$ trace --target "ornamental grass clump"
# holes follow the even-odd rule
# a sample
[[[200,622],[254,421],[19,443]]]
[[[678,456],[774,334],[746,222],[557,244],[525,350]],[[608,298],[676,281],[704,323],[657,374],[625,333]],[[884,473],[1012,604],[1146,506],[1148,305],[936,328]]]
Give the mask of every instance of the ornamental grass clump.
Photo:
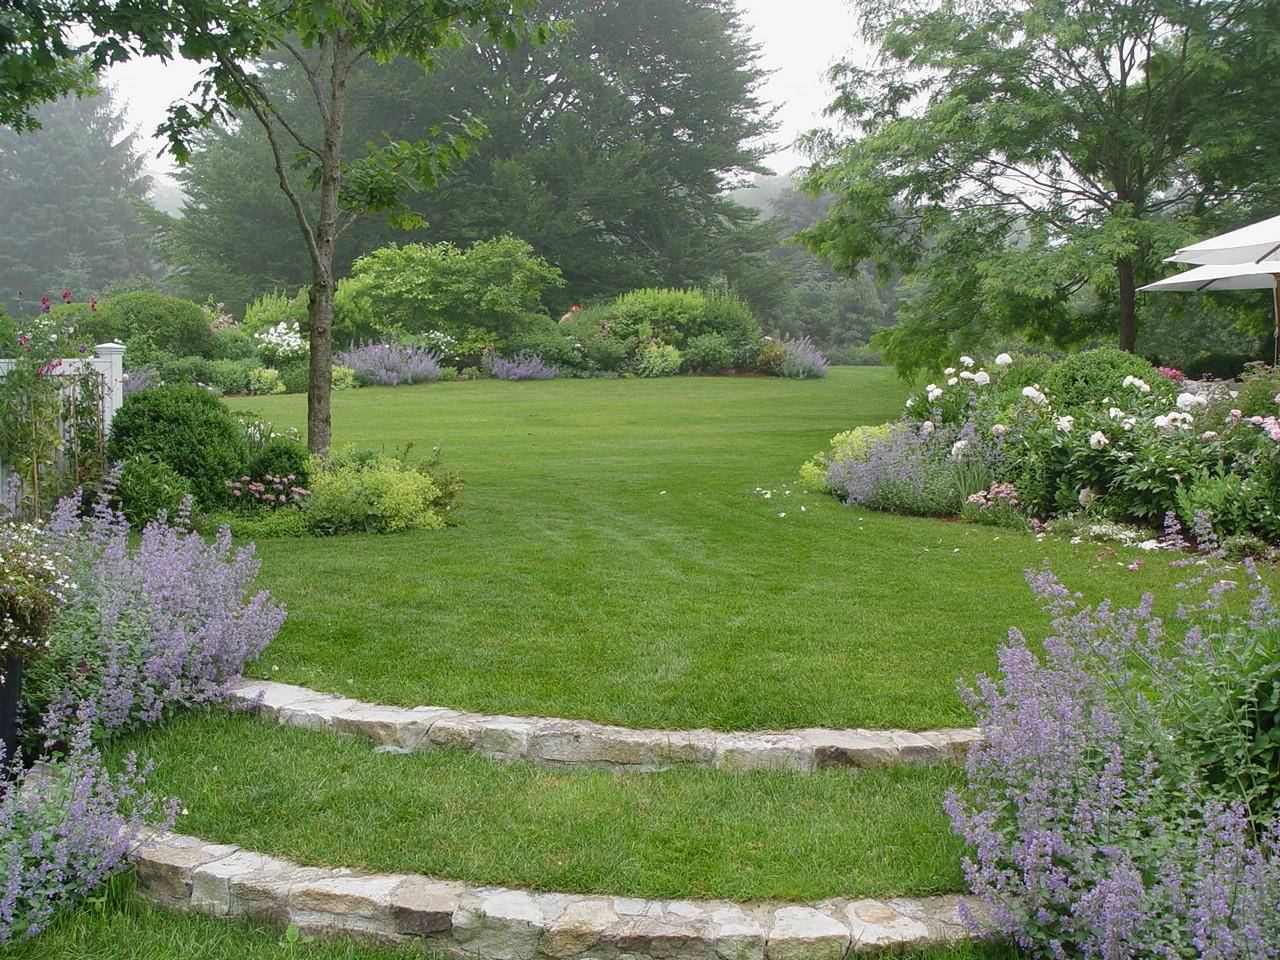
[[[242,676],[245,664],[257,658],[282,625],[286,611],[265,592],[253,589],[260,565],[251,546],[234,549],[225,528],[210,542],[188,529],[187,516],[158,517],[138,532],[101,497],[86,519],[79,516],[80,500],[69,498],[61,502],[42,534],[44,545],[67,559],[68,576],[78,585],[54,623],[47,652],[28,669],[23,693],[29,729],[42,725],[49,740],[65,740],[76,725],[88,724],[97,737],[158,719],[171,709],[223,701]]]
[[[1176,563],[1196,572],[1170,630],[1148,596],[1129,609],[1109,602],[1087,605],[1046,570],[1028,573],[1029,583],[1053,619],[1050,637],[1035,645],[1016,629],[999,654],[999,674],[962,691],[984,732],[967,761],[967,787],[950,795],[945,806],[956,830],[972,847],[964,866],[970,886],[990,910],[989,925],[1039,956],[1083,958],[1192,957],[1249,960],[1280,957],[1280,743],[1280,616],[1264,581],[1253,567],[1229,568],[1200,554]]]
[[[143,789],[151,766],[141,766],[131,753],[116,773],[108,772],[90,742],[87,730],[81,730],[74,738],[70,755],[49,777],[41,767],[29,771],[16,764],[11,777],[0,779],[0,946],[39,935],[61,904],[89,894],[110,876],[125,868],[150,833],[172,828],[178,804],[173,800],[163,801]]]
[[[356,380],[362,385],[393,386],[439,380],[442,374],[441,354],[425,346],[385,342],[367,342],[354,345],[338,353],[335,359],[338,363],[355,371]]]

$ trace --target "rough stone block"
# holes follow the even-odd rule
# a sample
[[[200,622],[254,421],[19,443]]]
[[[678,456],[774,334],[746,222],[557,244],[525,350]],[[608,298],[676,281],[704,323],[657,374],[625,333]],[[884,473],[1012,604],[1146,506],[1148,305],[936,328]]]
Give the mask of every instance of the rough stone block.
[[[225,857],[202,865],[192,871],[191,905],[193,909],[216,916],[237,915],[240,905],[230,893],[230,882],[252,873],[282,873],[295,868],[294,864],[251,851],[239,850]]]
[[[467,951],[492,960],[532,960],[548,925],[533,895],[524,891],[497,889],[481,889],[463,897],[454,916],[454,940]]]
[[[357,700],[333,696],[318,696],[313,699],[291,703],[280,708],[277,713],[277,719],[281,724],[314,731],[332,731],[334,727],[334,719],[339,715],[361,704]]]
[[[389,906],[395,932],[413,936],[427,936],[447,933],[453,929],[454,914],[466,889],[462,883],[434,880],[424,877],[409,877],[393,889],[389,898]]]
[[[475,748],[478,752],[496,759],[509,760],[523,759],[528,751],[530,735],[536,722],[517,717],[485,716],[479,721],[475,744]]]
[[[760,918],[735,905],[726,904],[710,909],[706,932],[717,956],[724,960],[764,960],[767,938],[767,930]]]
[[[143,849],[136,863],[135,872],[141,886],[150,897],[172,905],[183,905],[189,900],[192,890],[192,876],[195,869],[211,862],[225,858],[237,850],[235,846],[161,841]]]
[[[715,957],[714,947],[703,931],[702,918],[692,919],[679,916],[668,911],[664,916],[635,916],[623,919],[605,938],[618,952],[662,960],[690,960]]]
[[[800,906],[781,907],[774,912],[766,946],[766,957],[770,960],[843,960],[850,944],[850,931],[846,924],[816,909]]]
[[[268,718],[276,718],[283,707],[314,699],[319,695],[316,691],[303,687],[263,680],[245,680],[232,691],[232,697],[234,701],[243,705],[254,705],[261,716]]]
[[[663,735],[650,731],[642,731],[575,721],[541,721],[535,725],[530,734],[528,746],[528,759],[548,763],[572,763],[602,766],[644,766],[651,762],[649,751],[652,743]]]
[[[572,957],[591,949],[611,930],[616,929],[620,922],[608,897],[581,897],[571,899],[548,928],[540,943],[539,953],[548,957],[557,958]]]
[[[889,734],[858,730],[830,730],[814,728],[796,731],[813,749],[816,768],[848,767],[861,768],[883,767],[898,760],[899,749]]]
[[[716,769],[736,772],[769,771],[811,772],[814,766],[814,751],[802,737],[791,734],[760,733],[756,734],[724,734],[718,738],[714,762]]]
[[[927,927],[924,923],[909,916],[887,903],[865,899],[850,903],[847,908],[846,915],[851,931],[852,947],[855,951],[922,945],[929,939]]]

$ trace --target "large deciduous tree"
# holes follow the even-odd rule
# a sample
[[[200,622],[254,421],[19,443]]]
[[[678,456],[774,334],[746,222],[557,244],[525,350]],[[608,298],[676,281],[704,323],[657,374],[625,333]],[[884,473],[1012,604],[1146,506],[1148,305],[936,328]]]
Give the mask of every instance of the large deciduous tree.
[[[0,302],[12,307],[22,294],[18,310],[38,308],[38,297],[71,287],[81,300],[100,293],[108,282],[145,272],[150,266],[136,207],[146,199],[150,185],[136,138],[107,89],[80,99],[71,96],[43,106],[33,113],[39,129],[22,133],[10,128],[0,128]]]
[[[1280,131],[1274,99],[1260,81],[1280,69],[1280,3],[1258,0],[859,0],[864,38],[879,51],[875,66],[840,65],[831,73],[840,91],[830,110],[840,129],[812,134],[808,188],[837,197],[828,217],[804,234],[812,248],[846,269],[868,259],[908,269],[915,292],[882,342],[903,373],[935,364],[998,330],[1066,342],[1112,332],[1126,349],[1133,349],[1140,324],[1135,289],[1158,270],[1159,259],[1204,222],[1233,219],[1274,196],[1280,168]]]
[[[569,25],[540,45],[497,46],[472,33],[462,46],[442,51],[429,74],[404,60],[353,71],[349,84],[349,141],[355,146],[370,138],[414,139],[457,114],[481,118],[489,133],[466,164],[439,189],[408,198],[429,229],[408,239],[468,243],[508,233],[521,237],[562,270],[568,283],[553,308],[641,286],[705,283],[721,279],[746,287],[770,236],[752,230],[752,214],[725,196],[725,190],[758,166],[772,122],[756,91],[764,73],[734,0],[539,0],[534,18]],[[234,124],[207,134],[182,177],[189,199],[182,219],[163,224],[166,255],[191,269],[192,292],[204,297],[206,283],[228,283],[247,290],[308,283],[309,273],[297,250],[278,242],[290,211],[272,193],[268,147],[255,124]],[[306,102],[308,82],[302,69],[285,55],[264,66],[261,79],[288,117],[309,131],[312,123],[287,105]],[[336,260],[341,270],[357,256],[402,236],[370,218],[344,235]],[[216,265],[224,265],[245,280],[220,276]]]

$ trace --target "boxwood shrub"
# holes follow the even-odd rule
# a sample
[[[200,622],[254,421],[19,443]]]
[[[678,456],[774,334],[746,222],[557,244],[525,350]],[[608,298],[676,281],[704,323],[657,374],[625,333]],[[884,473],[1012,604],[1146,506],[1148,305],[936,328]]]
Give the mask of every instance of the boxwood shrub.
[[[206,389],[189,384],[167,384],[130,395],[113,418],[107,454],[112,461],[124,461],[140,455],[149,455],[166,463],[189,482],[198,505],[208,509],[226,501],[225,481],[243,473],[248,451],[246,437],[224,403]]]

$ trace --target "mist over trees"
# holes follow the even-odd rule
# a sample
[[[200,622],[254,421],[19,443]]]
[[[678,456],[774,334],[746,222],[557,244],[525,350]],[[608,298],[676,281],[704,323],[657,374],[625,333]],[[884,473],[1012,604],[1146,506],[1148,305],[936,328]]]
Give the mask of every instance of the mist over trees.
[[[418,137],[455,117],[474,115],[488,128],[472,155],[435,190],[407,196],[409,208],[427,222],[424,229],[401,231],[371,219],[353,226],[338,242],[334,269],[341,276],[357,256],[388,242],[451,241],[462,244],[511,232],[562,270],[568,282],[551,309],[648,285],[715,284],[732,287],[769,310],[775,285],[763,255],[775,241],[753,212],[725,193],[758,170],[772,126],[770,111],[757,96],[763,76],[757,49],[731,0],[550,0],[537,6],[536,17],[571,24],[540,46],[524,43],[513,49],[471,41],[441,51],[431,72],[404,61],[358,67],[350,77],[347,140],[353,153],[369,141]],[[278,189],[264,139],[255,125],[238,121],[203,132],[180,178],[188,197],[181,218],[154,218],[164,259],[182,267],[178,282],[197,300],[213,295],[234,308],[266,289],[299,287],[310,279],[305,252],[292,242],[292,211]],[[305,95],[306,77],[296,65],[277,59],[263,62],[263,83],[283,105]]]
[[[34,112],[40,128],[20,133],[0,125],[0,300],[11,312],[34,312],[42,295],[57,296],[66,288],[82,296],[99,294],[110,282],[148,272],[153,264],[141,235],[144,229],[137,213],[151,189],[136,131],[130,129],[110,90],[102,89],[81,99],[69,97],[46,103]]]

